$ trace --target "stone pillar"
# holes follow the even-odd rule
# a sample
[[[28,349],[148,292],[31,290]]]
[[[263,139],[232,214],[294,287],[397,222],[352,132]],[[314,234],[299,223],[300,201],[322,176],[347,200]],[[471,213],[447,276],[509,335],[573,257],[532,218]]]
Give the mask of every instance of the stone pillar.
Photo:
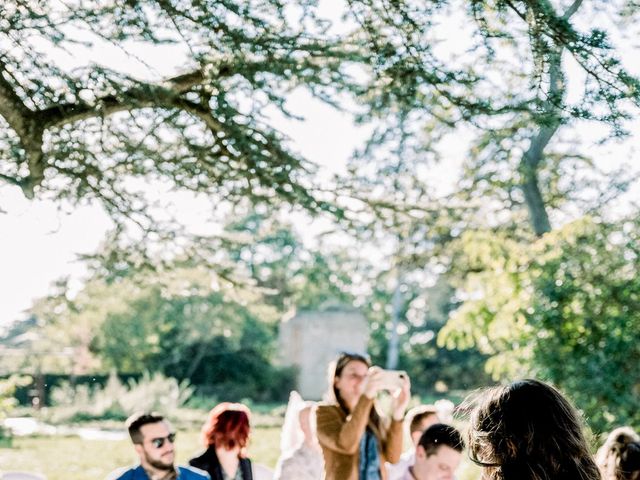
[[[327,389],[327,368],[330,361],[336,358],[339,353],[343,351],[366,353],[369,338],[368,323],[363,315],[356,309],[345,307],[336,307],[320,311],[302,311],[292,318],[281,323],[279,332],[280,362],[284,365],[294,366],[298,367],[298,374],[296,384],[297,389],[304,399],[313,400],[320,400]]]

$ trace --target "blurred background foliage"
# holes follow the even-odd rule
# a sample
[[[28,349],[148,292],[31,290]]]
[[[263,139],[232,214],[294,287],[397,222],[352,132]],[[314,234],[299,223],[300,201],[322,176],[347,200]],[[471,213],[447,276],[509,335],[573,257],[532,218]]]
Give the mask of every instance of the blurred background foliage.
[[[73,386],[73,376],[51,393],[50,404],[69,407],[75,400],[88,408],[76,415],[125,417],[129,398],[155,397],[154,391],[182,391],[212,398],[249,399],[255,402],[284,401],[294,385],[295,370],[279,366],[276,348],[278,323],[297,304],[317,309],[338,302],[358,306],[370,321],[370,352],[375,363],[385,365],[391,336],[390,313],[396,283],[351,248],[309,252],[290,225],[251,214],[242,224],[261,227],[249,245],[229,241],[227,255],[243,266],[246,276],[225,279],[187,260],[161,270],[131,269],[113,276],[103,274],[112,268],[104,264],[73,298],[60,283],[61,291],[34,305],[29,346],[22,357],[12,356],[2,360],[2,366],[35,375],[39,372],[72,372],[77,376],[113,372],[138,376],[123,383],[113,373],[104,387]],[[421,395],[452,395],[495,382],[533,375],[559,385],[584,412],[594,430],[603,430],[612,423],[637,423],[639,375],[632,360],[638,358],[640,279],[639,244],[640,224],[635,217],[610,223],[596,217],[585,217],[530,242],[519,241],[503,231],[469,230],[448,246],[449,268],[433,282],[427,275],[406,275],[402,284],[400,322],[396,325],[401,347],[397,365],[410,373],[414,392]],[[187,400],[176,392],[175,407]],[[148,394],[135,393],[143,383]]]

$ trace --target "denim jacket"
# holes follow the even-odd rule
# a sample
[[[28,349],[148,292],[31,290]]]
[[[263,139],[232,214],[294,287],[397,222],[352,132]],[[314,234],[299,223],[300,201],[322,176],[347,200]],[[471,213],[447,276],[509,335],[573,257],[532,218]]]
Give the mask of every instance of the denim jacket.
[[[107,477],[107,480],[149,480],[149,478],[142,466],[140,466],[130,468],[124,471],[120,470],[111,474]],[[177,480],[210,480],[210,476],[206,472],[192,467],[178,466],[177,469],[178,473]],[[121,473],[117,476],[114,476],[118,473]]]

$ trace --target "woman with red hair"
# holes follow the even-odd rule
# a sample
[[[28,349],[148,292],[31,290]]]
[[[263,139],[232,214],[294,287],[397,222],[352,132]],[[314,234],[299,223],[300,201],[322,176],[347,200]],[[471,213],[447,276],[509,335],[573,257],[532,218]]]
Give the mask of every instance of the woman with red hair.
[[[244,404],[224,402],[217,405],[210,412],[207,420],[202,428],[202,437],[206,451],[199,456],[191,459],[188,464],[208,472],[213,480],[258,480],[271,477],[264,467],[256,469],[245,455],[250,432],[250,411]]]

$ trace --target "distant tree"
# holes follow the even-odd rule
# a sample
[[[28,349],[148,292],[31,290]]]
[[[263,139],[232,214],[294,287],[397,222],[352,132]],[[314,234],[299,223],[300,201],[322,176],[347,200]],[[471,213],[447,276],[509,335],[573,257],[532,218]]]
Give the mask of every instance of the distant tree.
[[[101,371],[118,361],[131,364],[129,359],[142,357],[148,353],[140,346],[140,353],[130,352],[121,359],[111,362],[100,356],[96,356],[96,339],[100,338],[109,319],[132,311],[132,306],[148,302],[152,291],[169,298],[175,295],[209,292],[212,275],[204,269],[177,268],[172,271],[160,273],[147,271],[132,272],[127,276],[109,282],[98,276],[91,277],[79,292],[74,292],[66,281],[59,282],[56,291],[46,297],[35,302],[32,312],[38,322],[38,326],[30,331],[37,338],[32,347],[35,353],[40,353],[42,364],[40,368],[47,372],[65,372],[75,374],[83,374]],[[155,321],[150,315],[159,313],[148,305],[148,317],[133,317],[132,324],[118,332],[112,332],[112,339],[122,339],[119,354],[126,350],[130,342],[147,341],[144,331],[151,335],[152,326],[144,321]],[[139,329],[141,337],[133,337],[132,329]],[[60,356],[65,350],[67,355]],[[200,325],[194,324],[194,330]]]
[[[383,366],[388,354],[393,297],[399,295],[401,299],[396,327],[398,335],[398,364],[393,368],[399,368],[407,371],[411,377],[412,389],[419,394],[442,394],[448,391],[465,391],[483,386],[491,383],[491,379],[484,369],[488,356],[482,353],[474,346],[465,349],[447,348],[442,344],[437,342],[438,335],[447,322],[449,313],[456,308],[455,292],[448,283],[446,275],[434,278],[430,275],[421,275],[414,273],[406,276],[399,290],[388,287],[395,284],[386,271],[376,279],[372,292],[362,309],[371,322],[370,352],[375,363]]]
[[[292,309],[316,309],[324,303],[338,303],[351,304],[355,300],[351,288],[352,281],[348,273],[350,268],[357,260],[357,255],[350,255],[347,249],[331,247],[321,243],[313,248],[306,246],[294,224],[288,221],[279,219],[281,215],[252,213],[227,225],[225,230],[227,234],[223,243],[223,247],[227,253],[229,263],[234,265],[262,291],[266,302],[282,314]]]
[[[535,375],[553,382],[571,395],[596,430],[605,431],[613,424],[634,424],[638,422],[640,378],[633,360],[639,356],[640,312],[640,223],[635,218],[616,222],[587,219],[574,222],[544,237],[533,244],[521,244],[494,234],[481,233],[465,235],[457,265],[469,272],[459,292],[468,298],[440,333],[439,342],[460,348],[474,346],[490,357],[487,367],[496,379]]]
[[[69,352],[63,359],[55,356],[44,358],[41,366],[44,371],[81,373],[102,372],[113,368],[122,373],[160,372],[208,388],[213,395],[213,385],[225,385],[219,389],[241,395],[269,398],[292,376],[274,366],[277,325],[284,315],[294,308],[317,308],[327,303],[352,303],[355,297],[349,292],[351,279],[348,275],[350,260],[343,252],[313,250],[304,245],[291,225],[266,214],[253,213],[231,222],[213,243],[196,242],[197,255],[192,256],[186,251],[179,257],[164,256],[148,265],[137,249],[123,251],[107,239],[101,252],[87,259],[91,276],[81,290],[74,293],[66,282],[60,281],[56,292],[34,304],[33,314],[37,322],[28,332],[39,340],[32,346],[39,352]],[[236,367],[244,364],[243,371],[254,376],[242,380]]]
[[[447,256],[446,246],[464,226],[462,221],[467,215],[462,202],[443,199],[436,190],[433,168],[438,159],[436,152],[422,136],[415,134],[417,118],[412,112],[399,112],[399,123],[386,122],[365,147],[358,151],[350,164],[351,176],[341,185],[356,201],[352,212],[357,212],[349,226],[359,245],[365,245],[375,253],[375,264],[364,274],[373,291],[365,304],[374,327],[372,348],[377,361],[389,368],[407,367],[408,362],[414,364],[419,354],[405,355],[409,348],[416,352],[407,342],[420,338],[425,339],[424,335],[414,336],[421,328],[412,329],[406,315],[411,303],[418,298],[423,301],[432,295],[430,288],[446,271]],[[432,315],[421,309],[418,315],[426,318]],[[431,356],[442,358],[443,352],[432,352]],[[377,310],[371,310],[371,304],[376,304]]]
[[[444,271],[456,285],[451,322],[441,331],[439,345],[454,349],[472,347],[489,357],[488,370],[504,377],[524,374],[539,366],[531,348],[539,327],[527,322],[519,308],[531,302],[539,285],[523,288],[536,239],[550,233],[566,219],[604,210],[607,201],[625,191],[638,176],[638,169],[627,166],[616,172],[605,172],[606,159],[594,158],[585,146],[610,137],[625,137],[628,120],[636,118],[640,101],[640,82],[632,73],[633,52],[625,47],[625,26],[640,12],[628,2],[541,1],[432,1],[350,0],[349,16],[360,26],[360,35],[371,51],[372,80],[360,97],[368,108],[360,120],[376,122],[377,127],[366,149],[351,165],[357,197],[375,213],[365,234],[376,236],[379,245],[398,244],[392,264],[408,267],[403,276],[422,273],[434,279]],[[455,160],[451,148],[464,157],[461,171],[444,163],[445,159]],[[584,126],[599,126],[602,138],[585,138]],[[465,256],[450,247],[462,243],[469,248]],[[391,318],[392,295],[387,294],[386,317]],[[381,327],[374,335],[388,337],[388,328]]]
[[[32,347],[32,355],[40,358],[39,371],[77,374],[100,373],[113,369],[124,374],[139,374],[146,371],[163,373],[178,379],[187,379],[210,393],[232,395],[235,399],[249,396],[264,400],[284,399],[276,386],[287,384],[292,374],[272,365],[278,311],[264,304],[259,291],[224,281],[204,267],[175,266],[161,271],[130,270],[127,276],[121,276],[108,280],[98,277],[92,278],[81,291],[73,295],[66,289],[37,303],[33,311],[40,324],[29,332],[39,339]],[[61,359],[53,353],[68,350],[71,354]],[[239,370],[247,375],[239,378]]]
[[[163,373],[181,380],[186,379],[210,393],[236,398],[247,396],[260,400],[285,399],[287,392],[277,392],[274,384],[281,384],[291,378],[286,372],[280,372],[273,364],[276,326],[259,318],[256,306],[244,305],[251,297],[247,294],[239,296],[221,292],[199,293],[195,291],[170,294],[157,287],[148,290],[146,295],[133,303],[124,312],[108,316],[93,340],[92,351],[102,359],[104,367],[112,367],[123,373],[139,373],[144,370]]]

